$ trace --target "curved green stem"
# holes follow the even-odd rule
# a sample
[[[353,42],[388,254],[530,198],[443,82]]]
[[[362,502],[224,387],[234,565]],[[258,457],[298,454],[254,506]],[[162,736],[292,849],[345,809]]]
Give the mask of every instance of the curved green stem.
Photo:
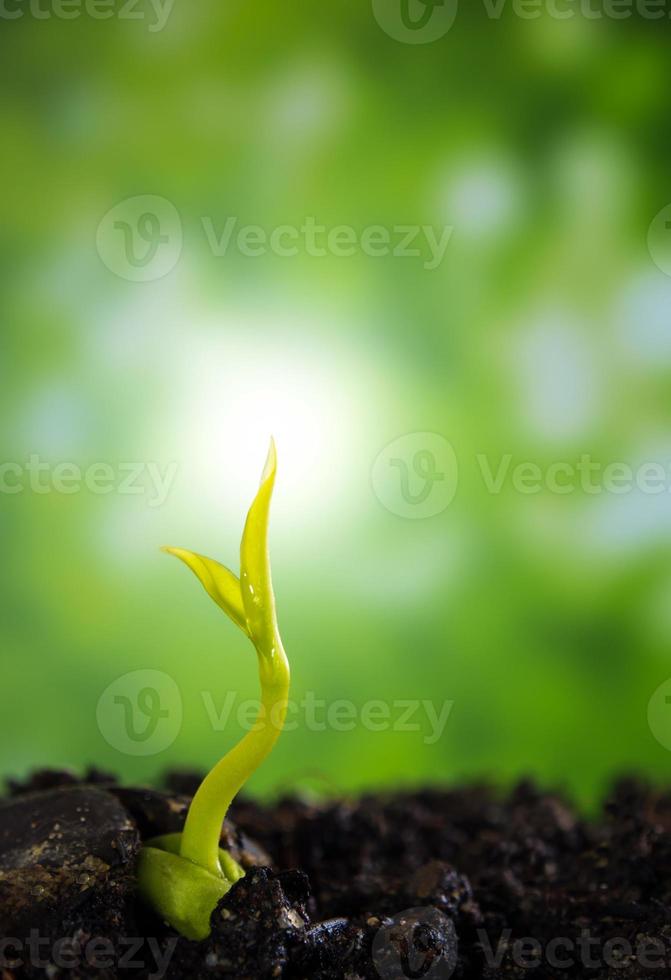
[[[262,683],[262,696],[260,709],[253,728],[215,766],[202,782],[191,803],[181,838],[181,855],[209,870],[213,874],[222,874],[219,853],[219,842],[222,825],[230,804],[250,775],[267,757],[281,733],[286,715],[290,676],[289,665],[278,634],[275,651],[276,663],[273,684]],[[260,661],[260,675],[264,672]]]

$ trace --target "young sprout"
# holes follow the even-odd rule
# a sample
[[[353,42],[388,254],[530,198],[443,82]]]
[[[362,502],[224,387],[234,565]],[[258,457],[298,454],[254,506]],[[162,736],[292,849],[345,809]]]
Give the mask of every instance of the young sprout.
[[[275,445],[271,442],[259,489],[247,515],[240,548],[240,578],[217,561],[179,548],[163,549],[179,558],[192,570],[211,597],[249,638],[257,651],[261,689],[261,706],[255,725],[214,767],[202,782],[191,803],[182,834],[165,835],[148,841],[141,850],[138,871],[139,892],[172,926],[189,939],[204,939],[210,933],[210,917],[219,900],[244,873],[228,852],[219,847],[222,825],[230,804],[243,785],[270,752],[282,730],[286,714],[290,675],[289,667],[278,630],[267,543],[269,510],[276,472]]]

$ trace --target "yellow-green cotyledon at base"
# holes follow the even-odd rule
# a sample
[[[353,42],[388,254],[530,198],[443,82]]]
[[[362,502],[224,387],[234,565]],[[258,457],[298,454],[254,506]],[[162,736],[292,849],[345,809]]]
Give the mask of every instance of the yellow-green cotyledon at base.
[[[214,767],[202,782],[191,803],[182,832],[148,840],[141,849],[138,867],[139,892],[147,903],[185,937],[200,941],[210,934],[210,917],[217,904],[244,872],[228,853],[219,847],[222,825],[230,803],[250,776],[269,754],[282,730],[286,716],[290,671],[278,629],[268,547],[269,510],[276,473],[276,451],[272,440],[259,489],[247,515],[240,548],[240,578],[219,562],[183,549],[170,547],[165,550],[183,561],[194,573],[212,598],[249,638],[257,651],[261,689],[261,705],[255,725]]]

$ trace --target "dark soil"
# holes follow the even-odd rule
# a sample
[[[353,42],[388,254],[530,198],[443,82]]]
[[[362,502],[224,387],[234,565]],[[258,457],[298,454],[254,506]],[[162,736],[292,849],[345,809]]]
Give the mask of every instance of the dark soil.
[[[81,782],[68,773],[42,771],[25,784],[14,783],[0,805],[0,977],[96,978],[139,977],[317,980],[486,978],[671,978],[671,794],[660,794],[632,781],[620,782],[597,821],[585,822],[566,801],[523,783],[504,799],[484,787],[396,794],[317,804],[290,798],[266,807],[243,799],[235,804],[221,840],[248,872],[213,911],[211,937],[200,944],[183,939],[135,899],[134,864],[142,839],[181,828],[197,776],[173,773],[163,791],[121,787],[105,773],[90,772]]]

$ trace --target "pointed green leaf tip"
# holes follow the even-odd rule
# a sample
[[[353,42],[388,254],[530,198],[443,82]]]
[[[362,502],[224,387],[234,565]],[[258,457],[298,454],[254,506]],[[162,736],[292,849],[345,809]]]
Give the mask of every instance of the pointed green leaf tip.
[[[272,439],[259,489],[247,515],[240,548],[240,578],[218,561],[181,548],[164,548],[166,552],[178,558],[191,569],[211,597],[229,617],[252,641],[258,654],[261,689],[261,708],[256,722],[249,731],[208,774],[193,798],[182,834],[146,842],[138,868],[139,891],[158,913],[188,938],[201,939],[209,935],[211,914],[220,899],[243,872],[228,853],[219,849],[222,824],[231,801],[253,772],[270,752],[281,732],[286,714],[290,672],[278,629],[272,584],[268,543],[269,513],[277,466],[275,446]]]

